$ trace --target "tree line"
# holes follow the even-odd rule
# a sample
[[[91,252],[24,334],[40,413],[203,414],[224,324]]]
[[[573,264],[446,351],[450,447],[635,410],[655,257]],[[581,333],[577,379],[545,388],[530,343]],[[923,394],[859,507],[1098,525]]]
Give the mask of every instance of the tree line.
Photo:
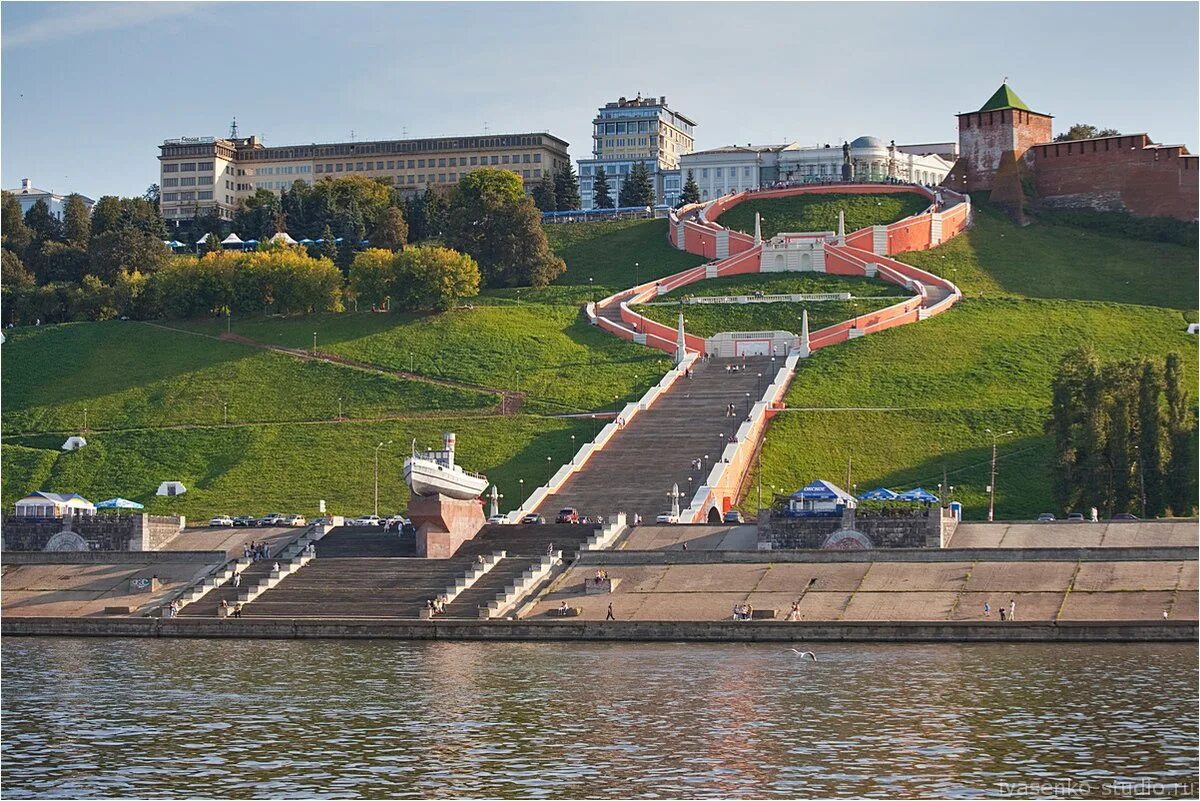
[[[1163,361],[1152,359],[1129,360],[1101,363],[1090,346],[1067,352],[1052,383],[1051,420],[1047,423],[1055,438],[1054,495],[1061,508],[1082,510],[1095,507],[1108,517],[1118,513],[1133,513],[1145,517],[1158,517],[1170,512],[1177,516],[1191,516],[1195,509],[1197,488],[1196,415],[1185,390],[1182,359],[1178,353],[1169,353]]]
[[[143,198],[102,197],[89,215],[80,197],[67,198],[61,222],[39,200],[24,216],[14,195],[3,196],[3,314],[5,323],[64,322],[127,316],[140,318],[188,316],[226,311],[287,313],[341,309],[344,301],[359,301],[355,288],[371,286],[371,304],[387,303],[390,308],[449,308],[457,298],[476,295],[481,287],[544,286],[565,270],[565,263],[551,252],[533,202],[525,196],[521,178],[512,172],[485,168],[468,174],[448,192],[429,187],[424,194],[405,199],[384,183],[356,176],[295,184],[280,195],[261,189],[239,206],[232,225],[208,215],[189,222],[183,235],[200,244],[199,254],[176,255],[163,244],[169,234],[149,191]],[[410,240],[429,244],[409,258],[396,260],[388,294],[377,297],[378,283],[354,282],[353,268],[362,252],[404,253]],[[258,239],[261,253],[222,250],[219,240],[233,227],[242,239]],[[321,242],[305,247],[283,248],[266,243],[278,231]]]

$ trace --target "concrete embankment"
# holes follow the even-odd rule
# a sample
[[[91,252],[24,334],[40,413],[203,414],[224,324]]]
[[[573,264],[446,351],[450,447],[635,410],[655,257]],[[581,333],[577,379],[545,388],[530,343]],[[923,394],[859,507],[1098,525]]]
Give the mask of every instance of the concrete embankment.
[[[454,620],[414,621],[348,619],[302,620],[275,619],[209,620],[128,618],[7,618],[0,622],[0,632],[6,636],[153,637],[188,638],[478,640],[511,641],[707,641],[758,642],[1197,642],[1197,621],[1173,621],[956,622],[905,621],[881,622],[843,621],[824,622],[738,621],[488,621]]]

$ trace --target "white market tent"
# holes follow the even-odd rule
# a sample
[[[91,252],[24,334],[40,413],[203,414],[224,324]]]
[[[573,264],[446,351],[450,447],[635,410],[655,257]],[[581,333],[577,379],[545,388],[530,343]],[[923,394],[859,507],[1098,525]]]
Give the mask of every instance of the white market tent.
[[[220,245],[239,245],[244,243],[235,233],[230,233],[225,239],[221,241]]]
[[[15,503],[15,514],[20,517],[64,517],[78,515],[95,515],[95,507],[90,501],[75,493],[54,493],[43,491],[36,491]]]
[[[287,232],[278,232],[268,240],[272,243],[282,242],[283,244],[290,245],[294,245],[299,244]]]
[[[156,492],[157,496],[175,496],[184,494],[187,490],[181,482],[175,481],[164,481],[159,486]]]
[[[71,436],[62,444],[61,449],[65,451],[74,451],[87,445],[87,442],[85,438],[81,436]]]

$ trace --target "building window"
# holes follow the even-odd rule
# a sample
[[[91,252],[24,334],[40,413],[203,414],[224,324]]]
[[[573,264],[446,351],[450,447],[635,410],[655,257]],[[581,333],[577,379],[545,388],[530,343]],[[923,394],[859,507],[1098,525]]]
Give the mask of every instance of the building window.
[[[709,172],[708,168],[703,168],[701,171],[701,177],[704,178],[708,178],[709,176]]]
[[[446,181],[446,174],[442,173],[438,175],[438,183],[445,183]]]
[[[180,179],[180,186],[196,186],[196,177],[184,177]]]
[[[179,164],[163,164],[163,173],[171,173],[178,172],[179,168]]]
[[[458,177],[457,173],[450,173],[449,177],[449,181],[452,183],[456,183],[458,179]]]
[[[424,174],[420,174],[419,176],[418,174],[418,182],[422,184],[426,184],[426,177]]]
[[[495,165],[499,163],[499,157],[497,156],[491,156],[490,159],[490,164]]]
[[[526,169],[525,169],[521,171],[522,177],[526,179],[530,178],[530,170]]]
[[[180,166],[180,170],[185,172],[189,171],[193,172],[196,171],[196,163],[181,163]]]
[[[380,161],[376,163],[376,170],[383,170],[384,168],[384,162]]]
[[[719,178],[723,177],[722,176],[722,168],[715,168],[714,177]]]
[[[195,200],[195,192],[181,192],[180,195],[180,201],[191,201]]]
[[[407,183],[411,185],[412,184],[414,184],[416,179],[414,175],[410,174],[407,178]]]
[[[525,164],[531,163],[531,155],[527,153],[522,155],[522,163],[527,163]]]
[[[197,166],[199,171],[210,172],[214,170],[214,162],[200,162]]]
[[[336,172],[340,173],[343,172],[343,164],[339,162],[336,166]]]
[[[364,165],[362,162],[357,162],[355,165],[355,171],[363,171]]]
[[[450,158],[449,161],[449,166],[453,167],[457,166],[457,158]]]
[[[537,168],[533,170],[533,177],[536,178],[540,178],[542,174],[542,170],[539,168]]]
[[[321,164],[317,164],[316,167],[316,172],[318,173],[322,173],[323,171],[323,165]]]
[[[440,158],[439,157],[437,166],[439,167],[443,167],[447,166],[446,163],[446,159],[444,158]]]
[[[407,160],[407,167],[408,169],[412,169],[415,167],[414,160],[409,159],[411,160]]]
[[[173,193],[164,193],[162,197],[165,202],[173,202],[178,200],[179,196],[178,191]]]
[[[162,185],[165,187],[174,187],[178,186],[179,180],[178,178],[164,178],[162,181]]]
[[[471,157],[470,158],[470,166],[474,166],[478,164],[478,158],[474,156],[473,156]]]
[[[213,200],[213,191],[202,191],[198,193],[198,200]]]
[[[395,167],[395,162],[390,160],[388,161],[387,162],[387,169],[394,169]]]
[[[533,156],[533,162],[536,163],[541,163],[542,159],[541,154],[536,152]]]
[[[417,162],[417,166],[420,168],[425,168],[426,166],[425,159],[419,159]]]

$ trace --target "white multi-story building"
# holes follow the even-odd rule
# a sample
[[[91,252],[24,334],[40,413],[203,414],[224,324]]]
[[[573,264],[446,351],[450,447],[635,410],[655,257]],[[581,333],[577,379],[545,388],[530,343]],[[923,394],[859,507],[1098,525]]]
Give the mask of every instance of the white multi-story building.
[[[948,142],[914,146],[909,150],[865,135],[841,146],[803,146],[796,144],[730,146],[695,152],[682,156],[680,162],[681,181],[686,183],[689,171],[699,187],[701,200],[708,200],[733,192],[769,187],[777,183],[820,183],[846,180],[844,167],[849,160],[849,180],[871,182],[891,181],[932,185],[940,183],[953,166],[953,160],[943,157],[955,152]]]
[[[673,205],[677,202],[681,184],[678,172],[681,157],[693,150],[695,121],[669,108],[665,96],[642,98],[639,94],[635,99],[620,98],[601,107],[593,121],[593,158],[579,161],[580,192],[584,210],[594,208],[593,183],[597,170],[603,167],[613,202],[617,202],[620,188],[636,162],[644,163],[651,175],[658,202]]]
[[[63,219],[65,201],[67,196],[60,195],[49,190],[34,188],[31,178],[22,178],[21,187],[17,189],[4,190],[15,196],[20,206],[22,214],[26,213],[40,200],[45,202],[51,215],[60,220]],[[87,197],[79,195],[89,212],[94,205],[95,201]]]

